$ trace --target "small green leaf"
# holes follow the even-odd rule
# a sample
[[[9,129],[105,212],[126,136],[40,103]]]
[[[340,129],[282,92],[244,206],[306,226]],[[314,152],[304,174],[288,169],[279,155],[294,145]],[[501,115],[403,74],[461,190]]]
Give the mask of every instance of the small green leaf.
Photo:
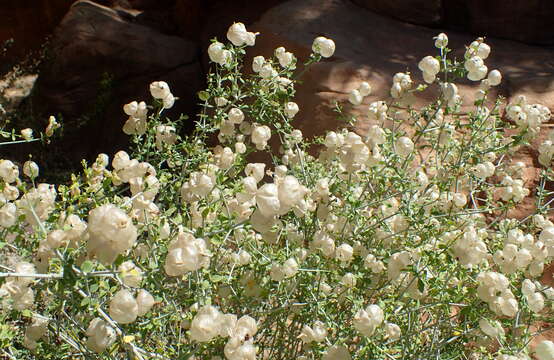
[[[90,261],[86,260],[88,261],[83,262],[81,266],[81,269],[82,271],[87,273],[92,271],[94,268],[94,264]]]

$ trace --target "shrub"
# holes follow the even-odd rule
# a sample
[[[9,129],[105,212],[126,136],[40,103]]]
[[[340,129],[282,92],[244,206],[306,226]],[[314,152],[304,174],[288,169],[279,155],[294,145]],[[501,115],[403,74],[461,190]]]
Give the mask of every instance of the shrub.
[[[480,38],[469,45],[462,61],[450,60],[445,33],[435,38],[439,56],[427,56],[418,64],[426,84],[416,85],[408,72],[394,75],[390,99],[370,103],[365,120],[372,124],[363,136],[346,129],[328,132],[325,136],[307,140],[293,124],[300,107],[294,102],[296,57],[281,46],[272,58],[254,57],[250,76],[243,73],[243,57],[257,37],[241,24],[234,24],[227,35],[232,44],[213,42],[207,51],[216,68],[208,77],[207,89],[198,94],[204,106],[193,135],[179,137],[180,120],[173,122],[161,116],[176,100],[166,82],[151,83],[152,104],[133,102],[122,108],[129,117],[123,130],[132,136],[134,147],[130,154],[120,150],[110,161],[105,153],[67,185],[36,184],[38,167],[31,163],[22,169],[27,178],[21,179],[17,166],[5,159],[0,162],[3,205],[0,210],[3,281],[0,290],[2,305],[0,336],[3,354],[11,359],[34,355],[40,358],[225,359],[529,359],[528,341],[537,333],[532,324],[551,321],[554,290],[536,281],[554,255],[554,225],[546,216],[550,203],[544,183],[551,178],[552,140],[541,145],[542,180],[537,192],[537,213],[519,221],[508,214],[530,193],[522,179],[522,164],[510,160],[514,151],[535,136],[550,114],[545,106],[528,104],[523,96],[510,103],[502,117],[501,99],[489,99],[489,89],[501,82],[500,72],[484,65],[491,48]],[[480,82],[471,111],[461,112],[462,99],[454,82],[461,77]],[[334,41],[318,36],[305,67],[335,53]],[[422,108],[413,106],[414,96],[430,87],[438,90],[436,99]],[[348,98],[355,106],[372,92],[369,83],[362,83]],[[551,358],[553,344],[545,340],[537,350],[540,360]],[[271,156],[270,164],[249,162],[259,152]],[[211,148],[209,139],[217,137],[219,145]],[[336,109],[344,119],[343,104]]]

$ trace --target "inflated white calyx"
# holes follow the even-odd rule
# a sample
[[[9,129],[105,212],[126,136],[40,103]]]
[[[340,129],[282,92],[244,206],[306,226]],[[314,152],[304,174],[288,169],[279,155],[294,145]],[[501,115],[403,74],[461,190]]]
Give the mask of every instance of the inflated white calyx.
[[[130,217],[124,212],[113,204],[106,204],[89,211],[88,232],[89,236],[87,247],[89,254],[96,257],[100,261],[105,264],[111,264],[119,254],[123,254],[133,246],[137,238],[137,230]]]
[[[131,293],[131,292],[125,289],[122,289],[115,293],[111,300],[109,304],[109,314],[112,319],[117,322],[123,324],[131,323],[135,321],[138,315],[138,306],[137,302],[135,298]]]

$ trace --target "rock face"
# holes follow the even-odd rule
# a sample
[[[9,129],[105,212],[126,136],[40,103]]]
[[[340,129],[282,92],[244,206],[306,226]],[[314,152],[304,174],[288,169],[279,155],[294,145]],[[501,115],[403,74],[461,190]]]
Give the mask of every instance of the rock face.
[[[441,25],[444,19],[442,15],[443,1],[439,0],[351,0],[356,4],[361,7],[374,12],[403,21],[415,24],[434,26]]]
[[[467,29],[475,34],[484,34],[491,36],[520,41],[532,44],[554,45],[554,23],[552,20],[554,16],[554,1],[530,0],[526,1],[516,0],[500,0],[490,1],[470,0],[465,2],[467,10]],[[449,3],[449,1],[445,1],[445,5]]]
[[[140,12],[135,12],[105,7],[89,1],[79,1],[72,6],[56,31],[52,41],[51,56],[41,71],[32,101],[44,114],[37,118],[47,118],[46,114],[61,114],[65,124],[66,133],[64,143],[75,160],[94,157],[100,151],[111,153],[129,140],[121,129],[126,117],[122,110],[122,104],[135,100],[151,100],[147,85],[154,80],[166,80],[179,99],[167,115],[176,119],[180,113],[196,113],[195,95],[202,85],[203,79],[199,61],[199,50],[195,44],[175,36],[168,36],[149,26],[141,24]]]
[[[402,21],[414,24],[430,26],[473,33],[477,35],[484,35],[519,41],[531,44],[554,45],[554,23],[551,19],[554,15],[554,2],[537,0],[428,0],[350,0],[361,7],[379,14]]]
[[[345,125],[339,123],[333,110],[333,100],[338,99],[351,114],[360,116],[354,130],[363,134],[368,125],[365,115],[368,104],[373,101],[390,99],[389,93],[394,73],[410,71],[416,83],[424,83],[416,64],[425,56],[437,54],[432,38],[440,31],[393,20],[362,9],[351,2],[338,0],[292,0],[268,11],[250,30],[261,32],[254,48],[249,50],[249,56],[263,55],[271,56],[276,47],[283,46],[297,55],[300,63],[306,60],[314,37],[321,35],[334,39],[336,46],[335,56],[308,69],[301,78],[303,83],[298,88],[296,100],[301,109],[295,119],[296,125],[307,135],[322,135],[324,131]],[[543,104],[554,110],[554,50],[491,38],[486,38],[493,51],[485,63],[491,69],[499,69],[503,76],[502,84],[494,90],[509,100],[519,94],[525,94],[530,102]],[[539,171],[535,150],[550,129],[545,127],[541,135],[533,144],[532,148],[525,148],[517,154],[516,159],[525,163],[528,167],[526,171],[527,188],[535,187]],[[354,107],[347,102],[348,93],[357,87],[361,81],[367,81],[373,86],[373,92],[361,106]],[[464,44],[469,44],[475,37],[449,32],[450,49],[464,49]],[[465,81],[458,86],[467,106],[473,103],[476,84]],[[533,198],[528,198],[515,216],[524,218],[533,208]],[[416,106],[426,104],[430,99],[424,95],[417,99]],[[456,57],[461,58],[464,52],[457,52]]]
[[[39,49],[44,42],[47,35],[51,33],[55,27],[63,17],[73,1],[65,0],[3,0],[0,6],[0,18],[3,20],[0,23],[0,46],[5,41],[9,39],[14,39],[13,45],[9,47],[6,56],[8,56],[1,61],[5,64],[0,65],[0,71],[7,71],[4,66],[20,59],[27,55],[31,51]]]

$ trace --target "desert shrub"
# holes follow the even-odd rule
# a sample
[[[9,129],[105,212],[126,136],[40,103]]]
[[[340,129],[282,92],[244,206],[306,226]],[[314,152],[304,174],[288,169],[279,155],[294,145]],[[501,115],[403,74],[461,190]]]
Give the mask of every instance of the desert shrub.
[[[501,99],[490,99],[489,90],[501,82],[501,74],[483,64],[491,49],[481,38],[468,45],[463,61],[450,60],[447,35],[440,34],[435,40],[439,55],[425,57],[419,64],[425,83],[418,86],[407,72],[394,75],[390,98],[370,103],[364,120],[372,124],[363,136],[345,128],[308,140],[294,125],[299,106],[294,102],[297,58],[281,46],[272,58],[254,57],[252,65],[242,63],[248,47],[254,44],[257,35],[246,31],[242,24],[234,24],[227,35],[232,44],[213,42],[207,50],[215,70],[208,76],[207,89],[198,94],[204,106],[194,133],[184,138],[178,136],[183,119],[172,121],[162,116],[176,99],[164,81],[150,84],[153,101],[128,103],[122,108],[129,117],[122,130],[131,135],[134,146],[130,154],[120,150],[111,159],[103,153],[65,186],[37,183],[38,166],[30,161],[23,166],[24,177],[8,159],[0,162],[3,205],[0,210],[2,264],[0,350],[8,358],[239,359],[529,359],[529,342],[539,331],[532,325],[551,321],[554,290],[537,282],[554,255],[554,225],[548,218],[551,193],[545,189],[554,150],[551,139],[541,145],[542,185],[536,190],[537,212],[523,219],[510,218],[510,212],[531,192],[522,179],[523,164],[512,161],[512,153],[529,142],[550,117],[548,109],[519,97],[503,110]],[[304,67],[334,54],[334,41],[318,36]],[[463,77],[480,83],[473,99],[462,99],[454,82]],[[363,83],[348,98],[356,106],[371,93],[371,84]],[[552,359],[554,343],[546,341],[536,347],[539,360]],[[413,104],[420,91],[436,92],[436,99],[421,108]],[[250,162],[261,153],[269,155],[270,163]],[[462,104],[471,105],[471,111],[461,111]],[[338,104],[340,113],[349,104]],[[216,137],[219,145],[207,145]]]

